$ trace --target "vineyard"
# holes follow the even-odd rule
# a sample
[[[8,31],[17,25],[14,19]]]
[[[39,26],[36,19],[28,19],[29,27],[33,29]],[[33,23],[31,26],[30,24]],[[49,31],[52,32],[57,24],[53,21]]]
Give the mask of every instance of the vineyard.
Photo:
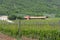
[[[28,38],[42,40],[60,40],[60,19],[58,18],[51,18],[47,19],[43,19],[45,20],[41,19],[37,19],[25,20],[19,20],[20,22],[19,21],[20,27],[20,32],[19,30],[20,34],[20,37],[24,36]],[[18,34],[18,28],[19,24],[18,26],[18,20],[12,20],[16,23],[9,23],[5,21],[0,21],[0,32],[5,33],[3,34],[7,34],[13,37],[17,38]]]

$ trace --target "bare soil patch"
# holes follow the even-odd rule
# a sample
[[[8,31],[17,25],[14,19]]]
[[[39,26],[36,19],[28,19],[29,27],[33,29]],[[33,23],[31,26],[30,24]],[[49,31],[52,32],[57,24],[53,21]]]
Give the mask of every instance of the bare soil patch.
[[[17,40],[17,39],[10,36],[6,35],[2,33],[0,33],[0,40]],[[34,39],[23,36],[22,36],[20,40],[37,40],[39,39]]]
[[[16,39],[9,36],[2,33],[0,33],[0,40],[16,40]]]

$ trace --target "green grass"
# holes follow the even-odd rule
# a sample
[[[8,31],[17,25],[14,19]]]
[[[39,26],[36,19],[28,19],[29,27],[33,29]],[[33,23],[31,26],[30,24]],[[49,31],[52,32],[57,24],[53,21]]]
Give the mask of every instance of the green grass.
[[[21,35],[32,38],[38,38],[40,40],[49,40],[47,39],[52,40],[60,40],[60,18],[51,18],[49,19],[44,19],[46,20],[41,19],[37,19],[25,20],[20,20],[20,35]],[[8,23],[4,21],[5,22],[1,21],[0,22],[0,31],[7,34],[12,36],[15,37],[18,35],[18,20],[13,21],[16,22],[11,24],[12,23]]]
[[[40,19],[33,20],[35,19],[31,20],[22,20],[21,23],[21,29],[24,30],[22,28],[27,29],[31,29],[34,30],[32,29],[37,30],[50,30],[57,29],[57,31],[60,27],[58,26],[60,26],[59,21],[60,23],[60,19],[55,19],[51,18],[53,19],[40,20]]]

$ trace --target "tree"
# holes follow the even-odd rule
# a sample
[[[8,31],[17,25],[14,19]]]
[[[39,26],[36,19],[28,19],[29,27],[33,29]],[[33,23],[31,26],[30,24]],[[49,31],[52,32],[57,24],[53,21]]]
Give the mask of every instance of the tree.
[[[16,16],[14,15],[9,15],[8,18],[10,20],[16,20]]]

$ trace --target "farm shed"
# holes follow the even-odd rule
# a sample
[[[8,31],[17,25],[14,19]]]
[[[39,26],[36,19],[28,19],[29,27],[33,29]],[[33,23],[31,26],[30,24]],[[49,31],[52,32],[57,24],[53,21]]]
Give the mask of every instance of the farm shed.
[[[45,19],[49,17],[46,16],[25,16],[24,18],[28,20],[31,19]]]

